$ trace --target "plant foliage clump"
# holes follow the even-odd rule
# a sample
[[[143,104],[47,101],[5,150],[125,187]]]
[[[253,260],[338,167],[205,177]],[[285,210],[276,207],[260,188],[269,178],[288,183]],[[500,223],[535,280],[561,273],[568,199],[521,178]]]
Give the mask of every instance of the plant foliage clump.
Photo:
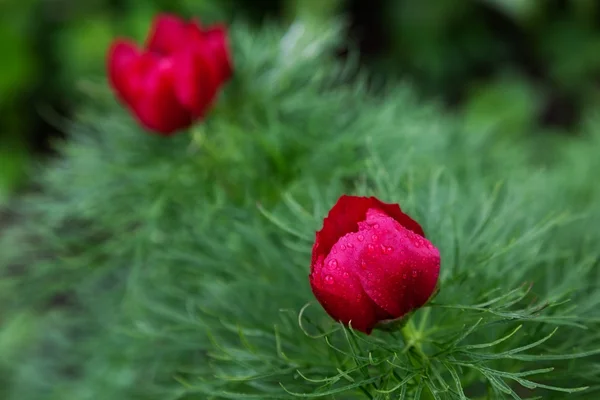
[[[289,399],[298,397],[340,399],[433,399],[566,398],[596,398],[600,387],[599,260],[600,246],[598,188],[590,184],[599,166],[600,137],[593,119],[584,137],[570,141],[516,138],[490,126],[475,132],[433,104],[419,102],[410,87],[387,81],[376,94],[350,61],[342,64],[330,57],[338,32],[296,23],[286,33],[271,27],[256,33],[239,24],[232,29],[236,75],[205,124],[169,139],[147,135],[118,107],[102,82],[86,86],[89,103],[68,127],[70,138],[59,146],[61,157],[39,171],[38,188],[14,206],[15,227],[0,236],[1,298],[3,305],[0,338],[3,399]],[[307,279],[311,244],[326,213],[341,193],[376,195],[385,201],[396,202],[419,222],[442,253],[441,291],[435,301],[418,311],[402,331],[366,336],[335,323],[314,303]],[[537,157],[542,148],[548,157]]]

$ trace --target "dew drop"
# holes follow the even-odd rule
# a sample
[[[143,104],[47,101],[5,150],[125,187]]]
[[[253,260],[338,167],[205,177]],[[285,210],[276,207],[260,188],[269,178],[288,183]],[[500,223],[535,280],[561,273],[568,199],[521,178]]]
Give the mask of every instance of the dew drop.
[[[354,246],[350,241],[347,245],[348,248],[353,248]]]
[[[366,269],[367,265],[367,263],[363,260],[362,260],[360,265],[362,269]]]
[[[350,276],[348,272],[344,272],[343,275],[344,278],[349,278],[349,276]]]
[[[393,248],[389,246],[386,246],[382,245],[381,248],[382,253],[385,254],[390,254],[393,250]]]
[[[346,245],[343,244],[340,246],[342,251],[346,250]]]
[[[419,247],[420,247],[422,243],[421,242],[419,239],[415,239],[413,242],[414,246],[418,248]]]
[[[328,262],[328,266],[332,268],[337,268],[338,264],[338,261],[336,259],[332,259]]]
[[[378,236],[375,234],[374,233],[371,237],[371,238],[373,241],[377,241],[378,240]]]
[[[374,245],[370,244],[368,244],[367,248],[369,252],[373,252],[375,249]]]
[[[334,279],[331,275],[327,275],[326,277],[325,275],[325,283],[329,284],[333,284],[334,283]]]
[[[434,247],[430,242],[426,242],[427,246],[428,249],[430,250],[434,249]]]
[[[373,225],[374,230],[375,229],[379,229],[380,225],[377,223]]]
[[[364,240],[364,236],[361,234],[360,233],[357,237],[358,241],[362,241]]]
[[[412,273],[412,277],[415,278],[418,276],[418,272],[417,270],[413,270]]]
[[[405,273],[403,273],[402,276],[403,279],[407,279],[407,274]]]

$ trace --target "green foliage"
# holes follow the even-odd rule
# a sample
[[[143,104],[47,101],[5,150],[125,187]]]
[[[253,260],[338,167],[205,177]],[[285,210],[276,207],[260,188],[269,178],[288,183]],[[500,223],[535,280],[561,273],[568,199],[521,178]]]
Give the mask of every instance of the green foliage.
[[[597,106],[599,97],[596,83],[600,68],[600,33],[597,22],[600,9],[596,0],[542,1],[516,0],[431,0],[419,2],[408,0],[384,0],[369,2],[354,0],[97,0],[90,1],[61,0],[59,7],[41,0],[5,0],[0,5],[0,52],[6,61],[0,65],[0,148],[19,146],[18,152],[24,156],[10,159],[10,167],[0,168],[0,191],[11,194],[21,181],[28,161],[27,150],[45,148],[47,137],[56,135],[48,121],[48,110],[53,109],[70,116],[81,100],[79,92],[89,76],[104,76],[106,46],[116,35],[124,35],[142,40],[153,17],[160,12],[173,12],[185,17],[196,16],[207,22],[246,18],[256,22],[272,19],[292,20],[299,17],[326,27],[331,16],[343,16],[351,23],[345,41],[363,50],[362,59],[385,75],[399,74],[415,82],[418,92],[446,99],[467,116],[481,113],[483,121],[497,119],[495,109],[482,106],[481,101],[501,102],[514,111],[515,123],[536,126],[536,132],[549,126],[569,129],[581,123],[581,113]],[[508,74],[511,90],[498,94],[506,82]],[[535,105],[527,104],[519,108],[531,96],[535,97]],[[519,126],[511,133],[522,134],[523,127]]]
[[[340,32],[297,23],[284,35],[279,29],[265,28],[258,32],[239,24],[232,29],[236,75],[206,122],[185,134],[166,139],[142,132],[110,95],[104,83],[86,83],[87,105],[68,127],[69,139],[59,145],[60,157],[39,171],[39,190],[24,197],[12,210],[19,223],[0,237],[1,299],[4,311],[0,339],[3,399],[283,399],[301,397],[349,399],[482,399],[542,397],[546,399],[595,398],[600,387],[599,273],[598,188],[588,185],[598,168],[598,124],[591,121],[587,137],[573,141],[505,136],[505,118],[483,125],[447,116],[437,105],[421,103],[410,87],[387,81],[383,95],[370,93],[365,77],[351,63],[339,64],[329,56]],[[314,302],[307,279],[312,240],[329,208],[341,193],[374,194],[386,201],[396,201],[421,224],[442,255],[441,293],[430,305],[418,311],[401,331],[366,336],[335,324]],[[541,147],[554,158],[534,157]],[[510,112],[506,118],[524,119]]]
[[[538,130],[549,125],[569,128],[580,124],[582,111],[588,106],[595,103],[598,95],[597,78],[600,68],[600,32],[597,22],[600,11],[599,3],[593,0],[542,1],[512,0],[476,0],[459,2],[452,0],[433,0],[418,2],[407,0],[387,0],[382,2],[384,8],[361,30],[366,31],[380,30],[377,57],[382,71],[400,74],[416,82],[421,91],[433,96],[442,96],[453,105],[458,105],[467,113],[472,113],[473,88],[501,86],[505,81],[507,73],[519,75],[524,91],[535,91],[540,103],[537,109],[529,109],[529,118],[535,120]],[[519,91],[504,94],[518,103],[521,99]],[[493,120],[494,112],[484,114]]]
[[[14,3],[4,2],[0,3],[0,52],[3,56],[0,65],[0,125],[0,207],[8,196],[21,181],[26,159],[25,142],[23,136],[17,133],[28,128],[28,121],[24,120],[18,105],[22,91],[28,88],[30,83],[35,77],[37,68],[34,55],[27,36],[23,34],[27,27],[27,20],[31,17],[32,1],[27,0],[21,2],[18,7]]]
[[[223,2],[214,0],[196,1],[100,0],[88,1],[66,0],[57,5],[41,0],[5,0],[0,3],[0,53],[3,61],[0,65],[0,178],[0,204],[20,186],[29,160],[28,154],[33,149],[40,149],[51,132],[49,117],[57,107],[62,113],[75,107],[80,100],[79,91],[89,76],[104,76],[106,51],[110,42],[118,35],[132,36],[142,41],[153,17],[160,12],[175,12],[184,15],[202,15],[205,20],[221,19],[234,11],[217,5]]]

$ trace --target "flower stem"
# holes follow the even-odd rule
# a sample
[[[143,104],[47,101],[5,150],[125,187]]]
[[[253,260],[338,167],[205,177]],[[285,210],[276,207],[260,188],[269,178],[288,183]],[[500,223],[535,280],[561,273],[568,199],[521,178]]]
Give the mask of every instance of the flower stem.
[[[197,148],[203,148],[205,143],[206,135],[206,133],[204,127],[202,123],[200,123],[193,126],[190,131],[191,141],[190,145],[191,145]]]
[[[401,334],[407,348],[407,353],[412,365],[416,368],[426,368],[429,364],[429,360],[427,356],[423,351],[420,341],[421,337],[421,331],[417,330],[411,317],[406,323],[400,331]],[[422,393],[422,399],[433,399],[435,398],[427,386]],[[415,378],[413,383],[418,384],[418,380],[424,378]]]
[[[412,350],[418,357],[422,361],[421,364],[426,364],[429,358],[423,353],[420,341],[420,332],[416,328],[414,323],[411,318],[404,326],[400,331],[406,345],[409,351]]]

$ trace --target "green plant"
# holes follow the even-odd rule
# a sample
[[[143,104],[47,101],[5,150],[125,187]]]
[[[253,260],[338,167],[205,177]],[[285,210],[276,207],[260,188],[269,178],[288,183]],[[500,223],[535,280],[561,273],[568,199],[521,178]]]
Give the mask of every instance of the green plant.
[[[599,375],[598,277],[598,189],[588,185],[597,169],[598,124],[592,122],[587,143],[510,138],[488,125],[475,132],[434,105],[419,102],[410,87],[388,81],[383,94],[371,94],[366,78],[350,63],[340,64],[329,56],[340,31],[297,23],[286,33],[268,26],[257,32],[240,24],[232,28],[236,74],[214,112],[199,129],[167,140],[144,133],[112,100],[104,85],[87,85],[89,101],[68,129],[70,138],[59,146],[61,157],[40,172],[39,188],[13,207],[20,223],[0,238],[1,298],[6,310],[4,335],[30,333],[2,363],[6,399],[282,399],[300,397],[351,399],[433,398],[437,399],[556,398],[597,396]],[[314,304],[307,277],[312,239],[326,212],[341,193],[376,194],[385,201],[396,201],[419,222],[442,253],[441,292],[433,304],[417,312],[409,324],[399,332],[366,336],[339,326]],[[544,145],[557,158],[545,166],[530,151]],[[35,323],[21,316],[36,315]]]

